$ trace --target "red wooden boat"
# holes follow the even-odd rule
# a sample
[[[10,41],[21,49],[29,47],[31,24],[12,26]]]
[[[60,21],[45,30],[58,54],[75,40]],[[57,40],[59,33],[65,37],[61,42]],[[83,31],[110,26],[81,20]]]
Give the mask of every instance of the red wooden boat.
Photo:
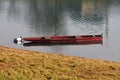
[[[91,44],[102,43],[102,35],[81,35],[79,36],[57,36],[43,37],[25,37],[23,38],[21,37],[14,39],[14,43],[15,43],[25,42],[23,43],[27,42],[37,43],[44,44]]]

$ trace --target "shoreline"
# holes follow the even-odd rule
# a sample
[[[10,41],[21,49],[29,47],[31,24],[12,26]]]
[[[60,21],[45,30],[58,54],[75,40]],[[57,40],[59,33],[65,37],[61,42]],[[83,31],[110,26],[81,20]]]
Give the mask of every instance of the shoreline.
[[[61,54],[52,54],[41,52],[36,51],[24,50],[0,46],[0,79],[4,80],[36,80],[40,79],[45,80],[63,80],[67,79],[72,80],[82,80],[80,79],[87,80],[91,79],[94,80],[115,80],[119,80],[120,78],[120,62],[110,61],[106,60],[102,60],[86,58],[83,57],[69,56]]]

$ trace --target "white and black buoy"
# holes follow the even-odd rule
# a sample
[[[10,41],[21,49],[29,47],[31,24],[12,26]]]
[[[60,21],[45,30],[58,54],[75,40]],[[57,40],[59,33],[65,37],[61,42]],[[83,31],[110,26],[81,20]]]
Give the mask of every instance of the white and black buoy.
[[[14,43],[18,44],[22,44],[23,40],[22,37],[19,37],[14,39]]]

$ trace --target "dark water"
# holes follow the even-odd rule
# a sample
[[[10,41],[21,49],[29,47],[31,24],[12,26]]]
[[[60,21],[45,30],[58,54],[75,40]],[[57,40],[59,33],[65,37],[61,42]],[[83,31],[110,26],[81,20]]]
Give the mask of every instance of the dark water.
[[[32,50],[37,51],[41,51],[53,53],[57,53],[70,55],[77,56],[92,58],[102,59],[116,61],[120,61],[120,35],[119,37],[120,31],[120,0],[0,0],[0,45],[22,49]],[[85,45],[65,45],[45,46],[37,46],[25,47],[21,45],[17,45],[13,43],[13,39],[20,36],[26,37],[27,36],[44,36],[65,35],[77,35],[100,34],[102,33],[103,35],[103,44]]]

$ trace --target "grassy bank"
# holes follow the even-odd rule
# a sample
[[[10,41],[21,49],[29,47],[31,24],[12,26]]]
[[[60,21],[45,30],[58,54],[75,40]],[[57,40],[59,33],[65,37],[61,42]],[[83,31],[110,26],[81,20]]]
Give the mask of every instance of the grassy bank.
[[[31,51],[14,49],[0,46],[0,80],[120,80],[120,63],[116,62],[107,61],[103,60],[89,59],[85,58],[77,57],[66,56],[61,54],[51,54],[39,52],[35,52]]]

